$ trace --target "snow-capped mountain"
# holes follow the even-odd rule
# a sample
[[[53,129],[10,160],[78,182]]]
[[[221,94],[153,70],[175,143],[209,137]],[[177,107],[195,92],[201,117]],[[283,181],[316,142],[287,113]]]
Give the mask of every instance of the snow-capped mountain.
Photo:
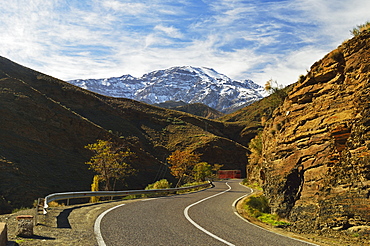
[[[174,67],[167,69],[154,71],[146,74],[139,78],[134,77],[130,75],[124,75],[120,77],[116,77],[101,79],[88,79],[84,80],[80,79],[68,81],[70,83],[91,91],[108,96],[128,98],[152,104],[168,101],[183,101],[187,103],[202,103],[222,112],[229,112],[243,105],[247,105],[262,98],[263,96],[263,88],[250,80],[238,81],[233,81],[228,77],[209,68],[201,67],[182,66],[180,67]]]

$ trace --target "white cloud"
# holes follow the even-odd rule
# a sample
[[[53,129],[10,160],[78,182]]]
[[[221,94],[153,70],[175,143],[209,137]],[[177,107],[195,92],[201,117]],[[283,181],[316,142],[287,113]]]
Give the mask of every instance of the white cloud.
[[[364,23],[367,19],[370,2],[366,0],[343,1],[331,0],[293,0],[273,3],[260,1],[250,2],[239,0],[168,1],[160,0],[147,1],[101,0],[88,1],[82,0],[19,0],[15,1],[0,2],[0,31],[2,35],[0,42],[0,55],[40,71],[62,79],[91,78],[117,76],[128,74],[138,76],[156,69],[162,69],[177,65],[208,66],[235,79],[245,79],[250,78],[261,84],[271,78],[285,84],[294,82],[300,74],[304,74],[310,65],[350,36],[349,32],[355,25]],[[200,12],[197,8],[200,3],[203,8]]]
[[[369,20],[370,20],[369,12],[370,6],[370,1],[366,0],[357,0],[347,1],[329,0],[325,1],[317,0],[296,0],[294,3],[294,7],[304,10],[306,19],[316,23],[319,27],[318,30],[318,35],[323,35],[323,37],[330,37],[330,41],[336,43],[333,45],[340,45],[335,42],[349,38],[350,30],[358,24],[362,24]]]
[[[124,12],[125,14],[134,15],[138,15],[142,14],[146,12],[148,8],[148,5],[143,3],[122,3],[121,1],[113,0],[104,0],[106,1],[102,1],[102,6],[108,9],[112,9],[112,10],[120,12]]]
[[[258,81],[261,86],[267,81],[271,79],[276,80],[280,84],[284,85],[288,85],[293,83],[297,81],[300,75],[305,75],[307,71],[309,71],[312,64],[322,58],[328,51],[319,48],[310,46],[311,47],[305,47],[299,50],[292,51],[288,54],[279,57],[275,57],[271,56],[270,58],[272,62],[266,66],[259,72],[251,74],[251,80]]]
[[[157,30],[163,32],[167,35],[172,38],[182,38],[183,36],[183,34],[177,29],[172,26],[168,27],[160,24],[154,27],[154,30]]]

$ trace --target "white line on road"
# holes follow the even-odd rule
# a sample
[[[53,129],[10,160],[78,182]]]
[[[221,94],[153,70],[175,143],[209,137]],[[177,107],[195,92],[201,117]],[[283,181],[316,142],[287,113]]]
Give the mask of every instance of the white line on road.
[[[116,206],[109,209],[100,214],[96,220],[94,226],[94,231],[97,241],[98,245],[101,246],[106,246],[106,245],[103,239],[100,228],[101,221],[104,216],[109,212],[115,209],[124,205],[126,204],[122,204],[117,206]]]
[[[231,190],[231,186],[228,185],[228,183],[225,184],[230,188],[224,191],[198,201],[190,205],[184,209],[184,214],[187,220],[191,223],[197,228],[215,239],[224,243],[227,245],[231,246],[235,246],[235,245],[213,234],[202,227],[193,221],[188,214],[188,210],[193,206],[198,204],[204,201],[209,199],[227,192],[230,190]]]

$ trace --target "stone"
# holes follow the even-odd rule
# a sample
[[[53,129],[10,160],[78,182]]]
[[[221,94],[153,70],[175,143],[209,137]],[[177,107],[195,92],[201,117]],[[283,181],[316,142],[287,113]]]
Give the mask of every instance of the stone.
[[[18,222],[18,225],[16,235],[22,237],[31,237],[34,235],[33,232],[33,228],[34,224],[33,220],[33,216],[29,215],[20,215],[22,216],[17,216],[16,218]]]
[[[7,235],[7,227],[6,223],[0,223],[0,246],[6,246],[7,242],[8,242]]]
[[[354,226],[349,228],[346,230],[350,233],[358,233],[362,235],[365,234],[370,234],[370,226]]]

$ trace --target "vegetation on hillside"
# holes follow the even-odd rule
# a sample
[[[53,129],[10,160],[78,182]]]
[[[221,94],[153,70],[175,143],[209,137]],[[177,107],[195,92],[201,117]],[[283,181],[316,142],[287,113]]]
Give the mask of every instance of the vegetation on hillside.
[[[364,24],[358,25],[350,31],[353,36],[357,36],[361,34],[363,32],[370,32],[370,22],[368,21]]]
[[[200,158],[201,154],[197,154],[190,151],[191,150],[185,150],[183,151],[179,150],[175,150],[167,159],[167,160],[170,166],[171,174],[177,178],[178,178],[178,182],[176,185],[177,188],[179,185],[190,181],[192,176],[192,173],[194,166],[200,162]]]
[[[213,166],[206,162],[201,162],[201,154],[194,153],[189,150],[175,150],[167,159],[170,166],[171,174],[175,176],[178,180],[176,187],[177,187],[186,183],[197,182],[202,182],[216,178],[217,173],[223,165],[218,164],[214,164]]]
[[[84,147],[94,152],[94,154],[91,158],[86,164],[90,166],[89,168],[98,173],[98,177],[94,176],[93,188],[97,191],[98,184],[100,180],[104,183],[104,190],[113,190],[115,186],[116,181],[119,180],[125,181],[123,180],[136,172],[127,161],[129,158],[133,158],[135,154],[125,147],[119,145],[115,143],[110,140],[97,140],[97,143],[89,144]]]

